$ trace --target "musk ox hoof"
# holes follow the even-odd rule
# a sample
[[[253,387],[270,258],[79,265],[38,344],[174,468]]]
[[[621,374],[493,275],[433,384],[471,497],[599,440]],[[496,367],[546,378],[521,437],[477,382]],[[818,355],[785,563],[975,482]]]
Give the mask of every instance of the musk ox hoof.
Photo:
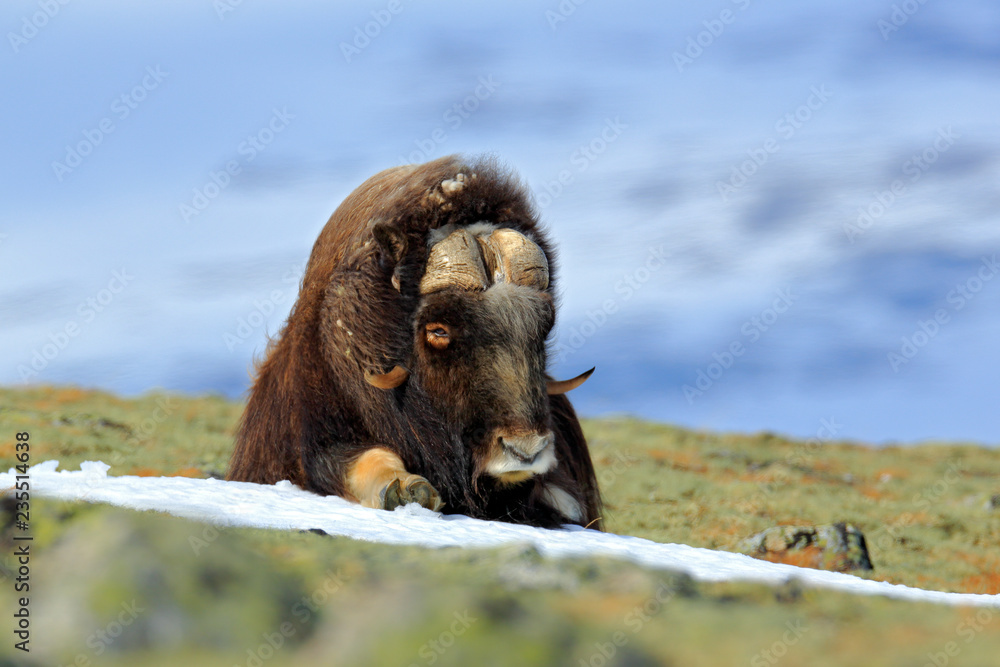
[[[379,493],[382,500],[382,509],[389,510],[411,503],[415,503],[433,511],[438,511],[444,506],[438,493],[427,480],[416,475],[409,477],[405,484],[397,477]]]

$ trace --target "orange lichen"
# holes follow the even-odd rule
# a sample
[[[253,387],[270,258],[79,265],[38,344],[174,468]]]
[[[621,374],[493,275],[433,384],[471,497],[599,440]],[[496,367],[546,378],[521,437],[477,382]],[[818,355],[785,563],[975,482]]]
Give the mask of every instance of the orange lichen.
[[[663,462],[669,464],[672,468],[680,470],[701,473],[707,472],[708,468],[701,457],[696,452],[682,451],[671,451],[659,449],[651,449],[646,451],[647,456],[656,461]]]
[[[818,569],[822,569],[823,557],[822,549],[814,546],[810,546],[799,549],[775,552],[770,552],[758,557],[769,562],[788,564],[807,568]]]
[[[993,595],[1000,594],[1000,572],[992,572],[967,577],[963,579],[960,585],[960,591],[968,593],[986,594]]]
[[[205,474],[200,469],[193,467],[186,467],[169,474],[168,476],[177,477],[205,478]]]
[[[883,498],[885,494],[879,490],[873,487],[868,486],[859,488],[859,492],[865,497],[874,500],[878,500]]]
[[[52,391],[52,399],[58,403],[71,403],[78,402],[85,398],[89,397],[90,393],[74,387],[70,387]]]

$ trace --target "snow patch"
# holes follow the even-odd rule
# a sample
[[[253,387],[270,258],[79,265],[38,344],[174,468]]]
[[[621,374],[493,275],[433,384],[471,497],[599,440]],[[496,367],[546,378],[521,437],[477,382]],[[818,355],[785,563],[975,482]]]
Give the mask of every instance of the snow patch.
[[[80,464],[81,472],[91,477],[107,477],[107,472],[111,466],[99,461],[85,461]]]
[[[413,504],[389,512],[366,508],[334,496],[323,497],[298,488],[286,480],[274,485],[176,477],[107,476],[110,466],[101,462],[83,462],[80,471],[58,471],[58,461],[47,461],[29,468],[31,488],[39,496],[104,503],[140,510],[152,510],[224,526],[240,526],[289,530],[323,529],[326,533],[370,542],[431,547],[487,548],[516,543],[530,543],[544,555],[556,558],[594,556],[617,558],[652,568],[684,572],[700,582],[745,581],[777,585],[795,579],[807,586],[863,595],[880,595],[894,599],[943,604],[1000,608],[1000,595],[962,594],[925,590],[864,579],[851,575],[760,561],[743,555],[676,544],[657,543],[641,538],[604,533],[575,526],[553,530],[439,514]],[[13,486],[16,470],[0,474],[0,487]]]

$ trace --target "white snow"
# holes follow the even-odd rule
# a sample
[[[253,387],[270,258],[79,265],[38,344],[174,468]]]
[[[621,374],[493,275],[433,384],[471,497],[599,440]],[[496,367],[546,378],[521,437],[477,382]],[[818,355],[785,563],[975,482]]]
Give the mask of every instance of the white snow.
[[[808,586],[859,594],[952,605],[1000,607],[1000,595],[960,594],[926,590],[864,579],[851,575],[764,562],[743,555],[677,544],[662,544],[639,538],[606,533],[574,527],[552,530],[438,514],[412,504],[392,512],[365,508],[337,497],[323,497],[303,490],[285,481],[272,486],[209,479],[108,476],[109,466],[102,462],[83,462],[80,471],[58,471],[58,461],[47,461],[29,468],[30,486],[33,494],[60,499],[107,503],[138,510],[153,510],[223,526],[243,526],[284,530],[320,528],[327,533],[371,542],[432,547],[480,548],[527,542],[549,557],[601,556],[617,558],[653,568],[685,572],[697,580],[711,582],[731,580],[781,584],[793,578]],[[15,470],[0,474],[0,488],[14,485]]]

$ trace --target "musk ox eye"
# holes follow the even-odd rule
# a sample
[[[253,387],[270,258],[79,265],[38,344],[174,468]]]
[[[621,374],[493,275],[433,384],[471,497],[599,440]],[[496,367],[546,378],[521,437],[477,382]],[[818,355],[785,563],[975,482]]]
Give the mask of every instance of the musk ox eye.
[[[425,326],[425,338],[427,343],[432,347],[439,350],[445,349],[449,345],[451,337],[451,330],[447,325],[439,323],[430,323]]]

